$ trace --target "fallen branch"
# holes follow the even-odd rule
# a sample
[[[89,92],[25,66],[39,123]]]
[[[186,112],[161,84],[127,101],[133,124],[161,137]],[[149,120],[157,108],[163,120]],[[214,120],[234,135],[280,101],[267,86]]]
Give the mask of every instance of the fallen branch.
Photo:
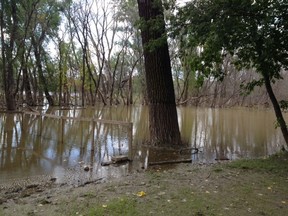
[[[84,187],[86,185],[90,184],[97,183],[103,179],[104,178],[100,178],[93,180],[84,182],[84,183],[79,185],[78,187]]]
[[[176,160],[166,161],[150,162],[147,164],[151,166],[158,165],[170,164],[185,163],[191,163],[192,161],[192,159],[182,159],[180,160]]]

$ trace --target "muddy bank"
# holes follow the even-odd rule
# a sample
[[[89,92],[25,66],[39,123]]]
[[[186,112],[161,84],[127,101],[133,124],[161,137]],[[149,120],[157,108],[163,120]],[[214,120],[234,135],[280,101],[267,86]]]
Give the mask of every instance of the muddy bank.
[[[239,162],[228,162],[211,165],[181,164],[165,170],[163,166],[155,166],[145,171],[131,173],[121,178],[103,179],[85,184],[79,185],[60,184],[50,181],[41,184],[29,185],[23,188],[16,190],[7,189],[1,190],[0,215],[100,215],[288,215],[288,167],[287,156],[270,160],[260,160],[259,164],[254,160]]]

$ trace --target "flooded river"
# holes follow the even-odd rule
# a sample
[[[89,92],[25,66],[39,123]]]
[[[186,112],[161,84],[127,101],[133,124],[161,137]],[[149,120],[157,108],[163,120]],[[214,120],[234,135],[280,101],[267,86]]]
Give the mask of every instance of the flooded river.
[[[91,180],[112,177],[117,177],[135,170],[146,168],[150,162],[165,161],[168,153],[162,152],[157,152],[142,145],[149,135],[148,130],[148,107],[139,106],[129,107],[119,106],[117,107],[107,107],[66,110],[53,109],[43,110],[37,115],[29,113],[8,114],[0,113],[0,184],[24,178],[55,178],[58,183],[76,182],[81,183]],[[221,160],[244,158],[255,158],[267,156],[279,150],[284,144],[280,129],[275,129],[275,117],[273,111],[267,110],[237,108],[231,109],[219,109],[178,107],[178,118],[183,141],[188,142],[190,148],[200,150],[195,155],[195,150],[188,149],[183,155],[185,160],[190,159],[194,162],[205,163],[212,163]],[[114,156],[126,155],[133,161],[119,165],[102,166],[101,163],[110,161]],[[89,171],[84,171],[84,167],[88,167]],[[285,114],[286,122],[288,119],[288,115]],[[169,159],[174,158],[168,155]]]

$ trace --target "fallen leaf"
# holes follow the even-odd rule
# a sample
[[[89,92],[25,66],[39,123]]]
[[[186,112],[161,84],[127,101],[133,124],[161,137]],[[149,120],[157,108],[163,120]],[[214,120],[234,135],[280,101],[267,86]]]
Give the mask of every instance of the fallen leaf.
[[[283,201],[280,203],[285,204],[286,204],[286,201]]]
[[[268,190],[272,190],[272,187],[267,187]]]
[[[146,193],[143,191],[141,191],[137,193],[138,198],[139,197],[143,197],[146,196]]]
[[[103,204],[102,206],[103,208],[107,208],[107,205]]]

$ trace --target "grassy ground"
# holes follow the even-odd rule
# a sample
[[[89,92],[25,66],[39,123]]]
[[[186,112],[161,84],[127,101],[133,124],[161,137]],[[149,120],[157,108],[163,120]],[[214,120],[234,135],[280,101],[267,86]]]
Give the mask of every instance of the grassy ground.
[[[0,215],[100,215],[139,215],[167,215],[193,215],[197,216],[206,215],[273,215],[280,216],[288,215],[288,154],[283,152],[265,159],[249,160],[242,160],[212,165],[182,164],[169,169],[159,166],[139,173],[135,173],[125,177],[100,183],[94,183],[81,187],[46,185],[45,188],[32,187],[17,191],[2,191],[0,201]]]

